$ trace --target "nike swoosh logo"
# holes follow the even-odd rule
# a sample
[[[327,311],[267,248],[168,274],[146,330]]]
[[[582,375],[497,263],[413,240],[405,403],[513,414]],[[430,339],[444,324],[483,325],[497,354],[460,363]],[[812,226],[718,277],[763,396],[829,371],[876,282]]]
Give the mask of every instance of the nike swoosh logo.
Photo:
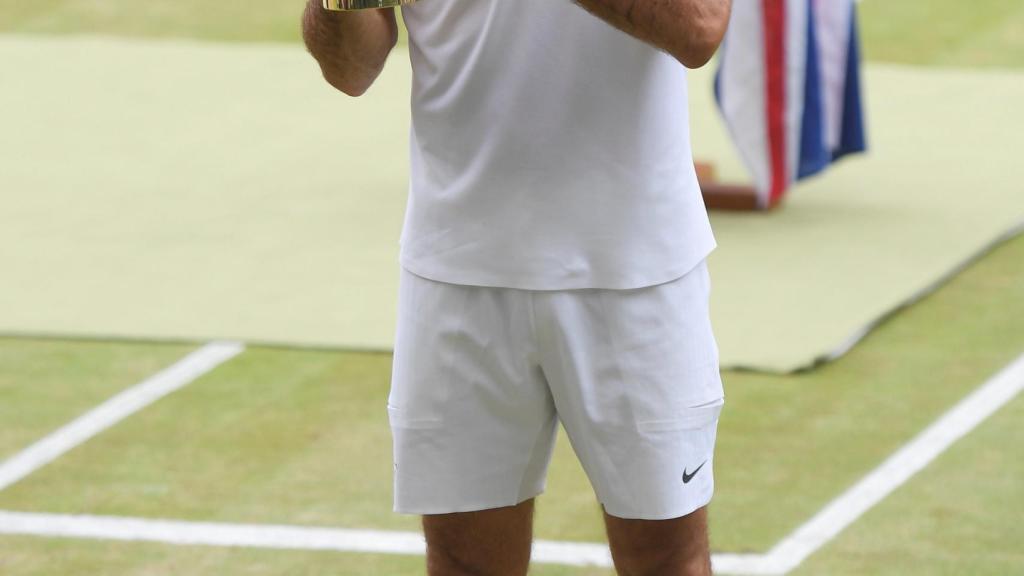
[[[682,476],[682,480],[684,484],[689,483],[693,478],[703,467],[707,462],[706,460],[700,464],[693,472],[688,474],[685,468]]]

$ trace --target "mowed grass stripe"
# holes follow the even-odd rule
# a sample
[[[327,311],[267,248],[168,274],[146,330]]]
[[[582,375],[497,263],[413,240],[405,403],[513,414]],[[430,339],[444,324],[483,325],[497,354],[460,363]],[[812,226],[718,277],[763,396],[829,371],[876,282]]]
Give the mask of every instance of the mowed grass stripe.
[[[416,529],[415,521],[389,515],[391,478],[390,439],[384,410],[391,363],[389,354],[342,353],[252,348],[232,362],[123,424],[0,495],[0,508],[39,511],[38,502],[48,502],[42,511],[194,519],[249,523],[267,522],[301,524]],[[65,477],[73,469],[77,479]]]
[[[0,463],[0,491],[20,481],[44,466],[138,411],[172,393],[242,352],[245,346],[236,342],[213,342],[198,349],[168,367],[108,399],[101,404]]]
[[[384,409],[390,373],[391,355],[255,349],[129,420],[0,495],[0,509],[235,522],[416,530],[416,519],[391,514],[390,438]],[[879,329],[848,357],[813,373],[792,377],[726,373],[727,407],[723,414],[717,463],[718,493],[712,510],[714,548],[723,552],[764,552],[1024,350],[1024,333],[1016,320],[1024,316],[1024,303],[1018,287],[1024,283],[1024,239],[1018,237],[929,298]],[[602,541],[603,531],[590,488],[565,442],[561,442],[552,469],[548,493],[539,503],[538,537],[551,540]]]
[[[1024,396],[1019,396],[955,445],[908,483],[865,515],[838,538],[809,559],[794,575],[858,576],[868,574],[883,576],[1001,576],[1024,573],[1024,525],[1020,522],[1024,497],[1024,459],[1019,456],[1024,441]]]
[[[944,66],[979,66],[1016,67],[1024,63],[1024,4],[1017,0],[974,0],[967,2],[952,0],[902,0],[898,2],[873,1],[863,2],[859,8],[861,17],[862,43],[867,58],[881,61]]]
[[[26,537],[0,537],[0,572],[8,576],[41,576],[90,574],[148,576],[162,576],[185,573],[191,576],[271,576],[370,575],[413,575],[422,573],[422,559],[410,556],[330,553],[315,551],[293,551],[165,545],[161,544]]]
[[[44,4],[11,0],[0,0],[0,32],[55,34],[90,34],[161,38],[193,38],[205,40],[262,42],[296,42],[300,39],[299,22],[303,2],[275,2],[271,0],[250,0],[244,3],[219,3],[202,0],[177,0],[173,2],[141,3],[128,0],[53,0]]]
[[[271,550],[164,545],[160,544],[58,539],[27,537],[0,537],[0,571],[6,576],[52,576],[56,574],[89,574],[147,576],[165,576],[171,574],[187,574],[191,576],[325,576],[362,576],[373,575],[404,576],[423,575],[423,558],[397,555],[342,553],[314,551]],[[602,568],[578,568],[566,566],[538,564],[531,568],[530,576],[614,576],[614,571]]]
[[[155,373],[188,353],[193,346],[116,342],[0,338],[0,461],[4,460],[117,393]]]
[[[972,392],[873,470],[773,548],[770,554],[775,558],[772,563],[780,566],[780,572],[788,572],[833,539],[904,484],[911,480],[937,458],[1014,399],[1024,390],[1024,352],[1015,361]]]
[[[302,2],[275,2],[271,0],[251,0],[243,4],[213,3],[203,0],[180,0],[172,2],[142,4],[128,0],[53,0],[46,3],[0,0],[0,33],[93,34],[159,38],[180,37],[222,41],[263,42],[299,42],[299,18]],[[869,59],[913,64],[967,66],[1020,66],[1024,60],[1024,4],[1016,0],[902,0],[898,2],[872,1],[859,4],[864,51]]]

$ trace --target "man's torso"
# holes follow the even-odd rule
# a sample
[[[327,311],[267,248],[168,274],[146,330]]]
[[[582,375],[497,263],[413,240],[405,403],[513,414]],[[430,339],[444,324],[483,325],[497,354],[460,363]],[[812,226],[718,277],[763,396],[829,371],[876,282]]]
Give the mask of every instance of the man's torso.
[[[685,70],[674,58],[604,23],[568,0],[425,0],[402,9],[410,39],[410,57],[413,68],[410,199],[402,236],[402,265],[413,273],[444,282],[532,289],[631,288],[661,283],[679,277],[701,261],[715,247],[692,165]]]

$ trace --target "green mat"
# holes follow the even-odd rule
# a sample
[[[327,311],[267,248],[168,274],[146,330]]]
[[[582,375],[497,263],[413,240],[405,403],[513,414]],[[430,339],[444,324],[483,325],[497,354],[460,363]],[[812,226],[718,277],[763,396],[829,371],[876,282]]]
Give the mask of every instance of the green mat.
[[[297,46],[233,45],[78,38],[59,39],[1,36],[0,58],[4,63],[4,88],[0,93],[0,332],[194,340],[236,338],[265,343],[374,349],[391,347],[398,271],[398,239],[407,191],[408,55],[397,50],[379,82],[362,99],[348,99],[321,82],[315,65]],[[842,350],[876,320],[917,295],[1024,221],[1024,164],[1015,160],[1021,138],[1012,127],[1024,125],[1024,75],[1008,72],[939,71],[876,65],[866,69],[871,156],[847,161],[826,176],[796,190],[783,210],[768,214],[714,216],[720,247],[712,258],[715,322],[725,365],[789,372]],[[727,177],[743,178],[710,100],[710,70],[692,74],[695,151],[700,158],[716,160]]]

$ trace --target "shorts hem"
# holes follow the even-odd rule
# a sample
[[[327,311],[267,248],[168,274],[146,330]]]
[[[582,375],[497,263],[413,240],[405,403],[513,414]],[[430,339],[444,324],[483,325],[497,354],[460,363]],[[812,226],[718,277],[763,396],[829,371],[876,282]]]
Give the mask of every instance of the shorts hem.
[[[406,515],[425,515],[446,514],[481,511],[486,510],[505,507],[514,506],[543,494],[544,490],[540,490],[530,495],[523,497],[517,501],[514,499],[511,501],[505,500],[498,502],[479,502],[460,503],[453,505],[424,505],[420,506],[414,505],[404,506],[396,504],[393,508],[394,513]]]
[[[631,513],[619,510],[610,509],[606,504],[604,507],[606,513],[617,518],[632,520],[666,520],[678,518],[688,515],[710,504],[712,497],[709,497],[688,506],[657,512]]]

